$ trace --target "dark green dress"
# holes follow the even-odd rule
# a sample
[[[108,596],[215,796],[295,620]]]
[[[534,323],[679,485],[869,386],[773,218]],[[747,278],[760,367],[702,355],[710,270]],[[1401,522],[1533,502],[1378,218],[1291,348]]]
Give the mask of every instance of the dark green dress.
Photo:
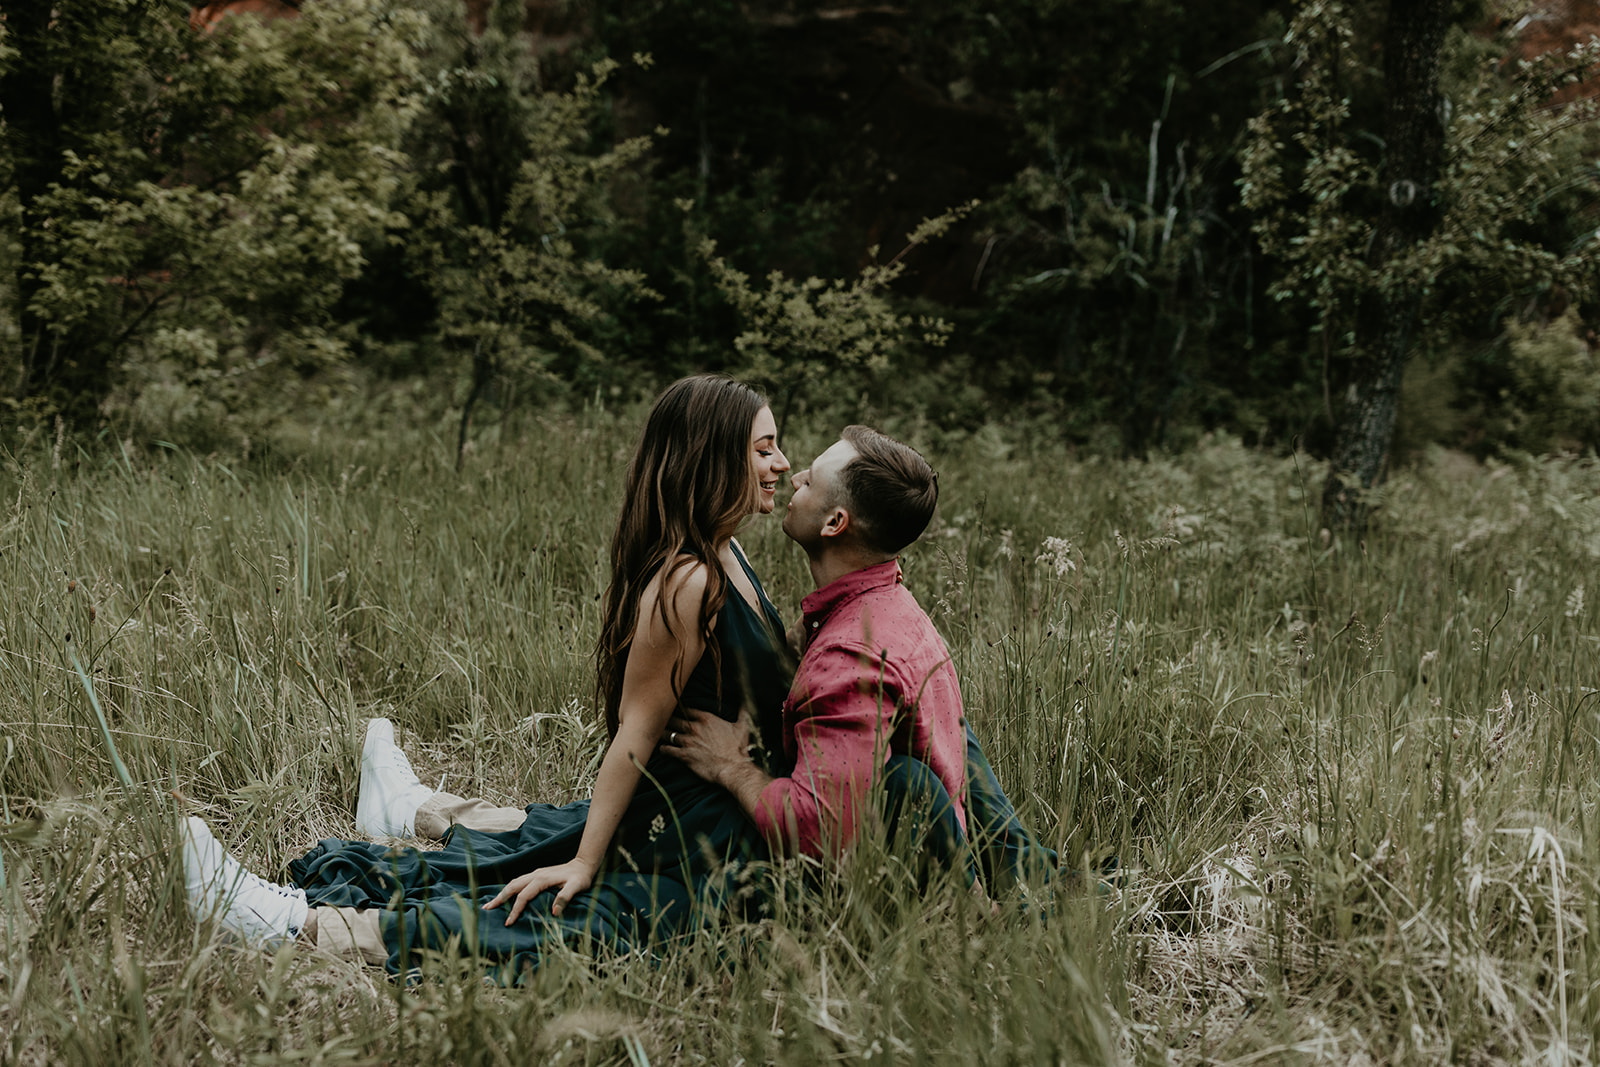
[[[740,877],[767,849],[732,794],[693,775],[677,760],[655,753],[647,765],[594,884],[571,901],[559,919],[550,914],[553,890],[534,898],[515,926],[503,926],[507,909],[481,913],[479,907],[515,877],[541,867],[567,862],[575,856],[590,807],[587,800],[561,806],[532,804],[520,830],[492,834],[454,826],[441,851],[427,852],[358,841],[327,840],[289,866],[293,882],[305,890],[310,905],[385,909],[380,918],[392,973],[405,972],[415,949],[444,950],[457,935],[459,951],[476,952],[498,979],[513,982],[558,940],[585,952],[602,945],[619,952],[654,945],[692,929],[706,909],[722,908],[738,888]],[[720,655],[720,671],[709,649],[691,673],[681,703],[735,720],[742,704],[751,708],[767,751],[780,753],[781,710],[793,672],[779,616],[741,552],[738,560],[758,593],[762,611],[757,612],[731,587],[713,632]]]

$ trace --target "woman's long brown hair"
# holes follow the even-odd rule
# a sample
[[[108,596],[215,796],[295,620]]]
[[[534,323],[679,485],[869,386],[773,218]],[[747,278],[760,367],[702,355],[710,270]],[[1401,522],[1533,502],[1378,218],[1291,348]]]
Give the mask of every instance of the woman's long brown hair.
[[[653,406],[627,471],[622,505],[610,550],[611,580],[604,596],[604,610],[596,657],[598,702],[604,707],[608,737],[616,737],[626,660],[639,620],[639,602],[644,589],[658,571],[662,573],[664,590],[677,570],[701,562],[708,564],[708,584],[698,617],[699,632],[720,667],[720,654],[709,624],[726,602],[727,579],[716,559],[717,546],[732,537],[742,520],[755,510],[759,499],[750,452],[753,421],[767,401],[750,387],[730,379],[707,375],[681,379],[663,392]],[[658,597],[658,611],[670,634],[672,627],[665,596]],[[673,670],[674,697],[678,695],[679,662]]]

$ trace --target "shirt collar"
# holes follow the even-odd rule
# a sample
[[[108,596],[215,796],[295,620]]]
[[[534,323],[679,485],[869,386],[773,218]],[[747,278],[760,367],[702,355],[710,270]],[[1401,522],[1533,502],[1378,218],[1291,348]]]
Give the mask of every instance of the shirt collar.
[[[872,589],[902,583],[903,575],[897,558],[882,563],[851,572],[806,596],[801,603],[808,639],[820,626],[822,622],[842,604]]]

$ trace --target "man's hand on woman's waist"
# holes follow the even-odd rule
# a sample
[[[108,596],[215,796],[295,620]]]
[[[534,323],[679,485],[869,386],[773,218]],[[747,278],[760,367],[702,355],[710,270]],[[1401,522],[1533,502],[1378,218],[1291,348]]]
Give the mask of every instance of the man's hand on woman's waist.
[[[685,708],[671,719],[659,747],[661,751],[680,760],[698,777],[722,786],[730,791],[749,815],[754,818],[761,793],[772,780],[751,757],[751,721],[747,710],[743,709],[733,723],[711,713]]]

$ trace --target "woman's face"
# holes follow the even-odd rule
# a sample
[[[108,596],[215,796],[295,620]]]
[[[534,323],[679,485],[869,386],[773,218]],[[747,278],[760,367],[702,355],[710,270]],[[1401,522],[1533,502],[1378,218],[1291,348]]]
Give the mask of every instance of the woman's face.
[[[769,514],[774,510],[776,493],[781,476],[790,469],[790,464],[777,445],[777,433],[775,420],[769,407],[762,407],[755,417],[752,427],[751,453],[753,470],[759,486],[757,511],[762,514]]]

